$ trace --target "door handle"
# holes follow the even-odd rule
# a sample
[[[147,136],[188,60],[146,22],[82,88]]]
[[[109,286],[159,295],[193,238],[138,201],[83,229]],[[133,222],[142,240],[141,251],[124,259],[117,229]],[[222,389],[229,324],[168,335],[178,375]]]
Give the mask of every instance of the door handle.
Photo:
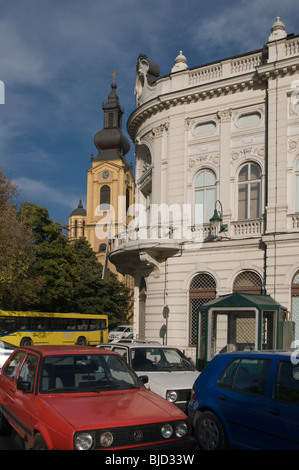
[[[280,414],[280,410],[278,409],[269,409],[268,412],[270,414],[274,414],[272,415],[279,416]]]
[[[15,391],[11,386],[10,391],[10,392],[15,393]]]
[[[221,395],[217,397],[219,400],[226,401],[227,397],[223,395]]]

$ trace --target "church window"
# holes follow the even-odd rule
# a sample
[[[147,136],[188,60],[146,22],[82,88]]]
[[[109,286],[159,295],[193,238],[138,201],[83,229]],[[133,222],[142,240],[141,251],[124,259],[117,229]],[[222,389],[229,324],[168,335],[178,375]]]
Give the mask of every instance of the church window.
[[[194,200],[195,204],[194,211],[194,222],[196,226],[203,223],[208,223],[213,214],[216,198],[216,177],[213,171],[206,169],[198,174],[195,181],[195,196]]]
[[[106,205],[110,205],[110,187],[107,185],[105,185],[101,187],[100,192],[100,204],[101,206]]]
[[[261,172],[260,167],[256,164],[252,163],[248,163],[240,169],[238,180],[238,220],[253,219],[258,219],[261,215]]]

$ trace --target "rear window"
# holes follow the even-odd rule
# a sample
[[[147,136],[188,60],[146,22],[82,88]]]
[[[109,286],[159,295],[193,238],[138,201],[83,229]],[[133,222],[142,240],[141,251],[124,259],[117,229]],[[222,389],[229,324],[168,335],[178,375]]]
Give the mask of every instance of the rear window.
[[[218,385],[221,387],[237,391],[263,397],[265,392],[265,388],[271,361],[270,359],[242,358],[236,358],[227,366],[218,381]]]

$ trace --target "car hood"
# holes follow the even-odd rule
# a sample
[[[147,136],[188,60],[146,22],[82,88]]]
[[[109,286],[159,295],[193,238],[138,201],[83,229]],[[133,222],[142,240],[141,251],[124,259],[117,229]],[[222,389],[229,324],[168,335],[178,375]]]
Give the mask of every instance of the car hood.
[[[199,371],[185,371],[157,372],[139,372],[138,370],[138,375],[147,375],[149,379],[147,386],[153,391],[164,397],[167,390],[191,389],[195,381],[200,373]]]
[[[101,392],[98,394],[71,394],[45,396],[43,399],[77,430],[102,428],[109,427],[128,426],[138,424],[145,424],[153,422],[159,422],[172,419],[185,419],[184,414],[178,413],[178,409],[144,387],[142,389],[111,392]]]

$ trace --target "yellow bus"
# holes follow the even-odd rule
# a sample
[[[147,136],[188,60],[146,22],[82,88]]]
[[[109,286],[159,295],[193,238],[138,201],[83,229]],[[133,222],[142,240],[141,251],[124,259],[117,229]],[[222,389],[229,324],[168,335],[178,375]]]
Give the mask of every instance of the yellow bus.
[[[33,345],[68,345],[72,344],[83,345],[96,345],[102,343],[108,342],[108,319],[107,315],[91,315],[76,313],[48,313],[34,312],[4,311],[0,310],[0,339],[16,346]]]

